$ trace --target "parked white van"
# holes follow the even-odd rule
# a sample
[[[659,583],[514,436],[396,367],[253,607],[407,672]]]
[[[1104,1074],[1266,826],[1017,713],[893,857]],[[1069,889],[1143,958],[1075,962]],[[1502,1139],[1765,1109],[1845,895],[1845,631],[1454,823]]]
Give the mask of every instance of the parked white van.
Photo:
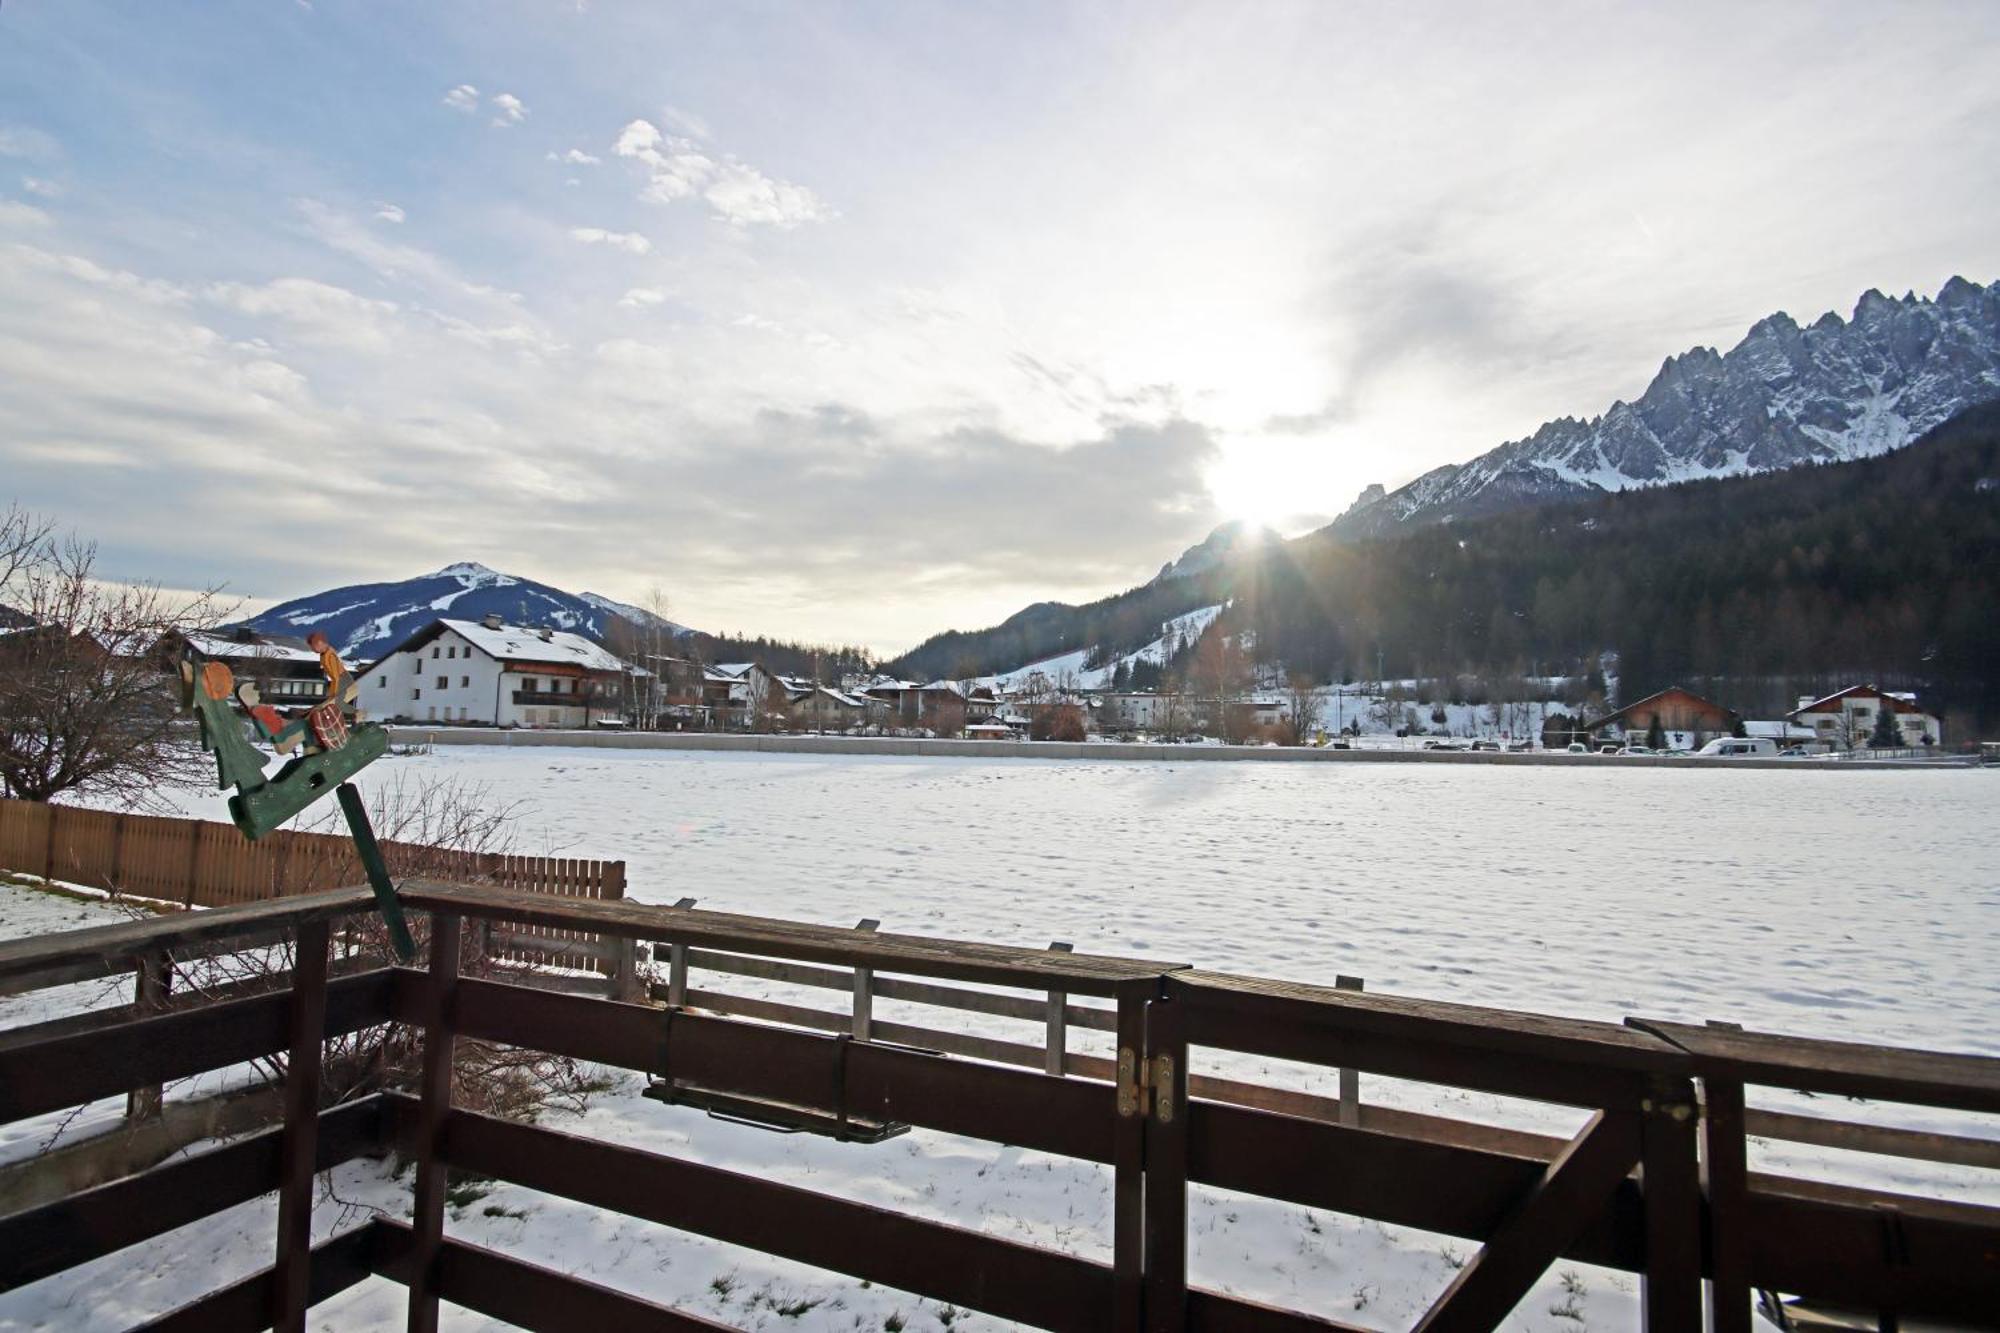
[[[1776,757],[1778,748],[1772,739],[1760,737],[1739,738],[1722,737],[1710,741],[1696,752],[1698,756],[1749,757]]]

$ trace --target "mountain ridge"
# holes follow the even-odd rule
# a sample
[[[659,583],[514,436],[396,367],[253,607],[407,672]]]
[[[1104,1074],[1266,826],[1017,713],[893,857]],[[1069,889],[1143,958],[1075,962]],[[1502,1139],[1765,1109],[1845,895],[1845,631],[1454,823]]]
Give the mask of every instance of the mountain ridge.
[[[642,609],[591,593],[573,594],[537,581],[503,573],[476,562],[457,562],[409,579],[343,586],[295,599],[270,608],[244,623],[259,632],[298,635],[322,631],[344,656],[357,661],[376,659],[435,618],[474,619],[497,613],[509,622],[583,633],[601,642],[613,633],[616,621],[642,633],[658,629],[678,636],[690,631]]]
[[[1325,530],[1348,540],[1380,535],[1394,528],[1615,491],[1875,456],[1902,447],[1971,405],[2000,397],[2000,281],[1984,286],[1955,275],[1932,297],[1891,298],[1872,288],[1861,295],[1850,320],[1830,311],[1805,327],[1781,310],[1761,319],[1726,353],[1704,345],[1667,357],[1642,395],[1586,420],[1565,415],[1465,462],[1437,467],[1392,492],[1373,486]]]

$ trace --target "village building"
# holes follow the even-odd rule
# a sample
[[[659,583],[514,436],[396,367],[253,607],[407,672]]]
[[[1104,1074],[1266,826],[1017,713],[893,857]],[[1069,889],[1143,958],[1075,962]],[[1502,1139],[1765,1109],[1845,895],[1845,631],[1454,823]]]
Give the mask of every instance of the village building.
[[[1600,740],[1624,740],[1642,744],[1657,724],[1671,749],[1697,749],[1714,737],[1734,734],[1742,720],[1736,712],[1676,685],[1658,692],[1586,724],[1585,730]]]
[[[642,687],[649,689],[648,708],[642,711],[650,715],[655,725],[667,729],[705,728],[712,721],[712,715],[704,688],[705,671],[699,663],[687,658],[661,654],[643,658],[653,675],[649,686],[642,682]]]
[[[211,631],[168,632],[159,645],[163,668],[176,671],[182,644],[229,668],[236,681],[253,683],[262,702],[282,711],[310,708],[327,698],[328,685],[318,653],[299,638],[264,634],[241,626]],[[358,664],[347,663],[349,670],[359,672]]]
[[[1108,691],[1099,695],[1097,701],[1098,726],[1103,730],[1150,731],[1160,729],[1177,713],[1184,721],[1187,711],[1186,701],[1148,691]]]
[[[476,723],[503,727],[570,728],[625,724],[631,687],[652,674],[629,666],[589,638],[569,632],[510,625],[494,614],[480,621],[440,619],[420,630],[359,675],[361,708],[368,717],[391,721]]]
[[[1838,750],[1870,748],[1880,711],[1892,713],[1900,746],[1916,748],[1942,745],[1944,737],[1940,718],[1923,710],[1913,693],[1885,692],[1872,685],[1856,685],[1817,699],[1801,696],[1796,709],[1787,716],[1790,722],[1810,729],[1827,748]]]
[[[937,681],[926,684],[891,678],[881,678],[863,687],[861,693],[888,706],[886,724],[910,729],[925,728],[941,732],[957,732],[964,727],[971,712],[968,697],[958,684],[948,681]]]
[[[866,725],[871,719],[871,708],[879,715],[886,715],[887,706],[878,701],[827,686],[810,686],[805,695],[792,705],[793,718],[802,726],[815,730],[846,731]]]
[[[1744,735],[1749,738],[1770,740],[1780,751],[1793,750],[1818,751],[1827,748],[1823,740],[1812,728],[1787,720],[1746,720],[1743,724]]]

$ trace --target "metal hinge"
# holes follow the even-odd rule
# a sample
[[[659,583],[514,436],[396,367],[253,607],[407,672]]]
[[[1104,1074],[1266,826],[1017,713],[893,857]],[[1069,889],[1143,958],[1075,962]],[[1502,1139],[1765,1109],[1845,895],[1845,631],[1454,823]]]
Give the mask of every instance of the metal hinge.
[[[1141,1061],[1130,1048],[1119,1048],[1117,1067],[1116,1104],[1119,1117],[1144,1116],[1156,1113],[1161,1123],[1170,1123],[1174,1114],[1171,1093],[1173,1082],[1173,1061],[1170,1055],[1160,1055],[1149,1061]]]
[[[1172,1055],[1157,1055],[1150,1063],[1153,1103],[1155,1114],[1161,1124],[1171,1123],[1175,1115],[1173,1091],[1174,1085]]]
[[[1119,1117],[1143,1116],[1149,1111],[1150,1071],[1148,1064],[1139,1060],[1130,1047],[1120,1047],[1117,1060],[1116,1105]]]

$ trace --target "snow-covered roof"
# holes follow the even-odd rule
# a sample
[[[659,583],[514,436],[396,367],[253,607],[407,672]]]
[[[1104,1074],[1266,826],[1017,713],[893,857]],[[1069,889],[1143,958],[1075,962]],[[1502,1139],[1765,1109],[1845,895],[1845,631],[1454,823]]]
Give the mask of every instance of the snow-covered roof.
[[[227,634],[193,631],[183,635],[188,643],[205,656],[223,658],[254,658],[276,661],[288,661],[317,664],[319,660],[318,653],[306,648],[261,640],[246,641]]]
[[[709,669],[713,672],[732,679],[739,679],[749,672],[757,663],[751,662],[742,663],[721,663],[711,664]]]
[[[604,648],[583,636],[563,631],[548,631],[548,639],[543,639],[541,630],[504,624],[498,629],[489,628],[483,621],[447,620],[439,622],[491,657],[506,662],[571,665],[598,671],[625,671],[625,663]]]
[[[1889,701],[1892,711],[1912,713],[1921,711],[1913,693],[1883,691],[1872,685],[1851,686],[1816,700],[1804,702],[1788,716],[1795,717],[1802,713],[1821,711],[1839,711],[1836,705],[1847,698],[1881,698]]]

